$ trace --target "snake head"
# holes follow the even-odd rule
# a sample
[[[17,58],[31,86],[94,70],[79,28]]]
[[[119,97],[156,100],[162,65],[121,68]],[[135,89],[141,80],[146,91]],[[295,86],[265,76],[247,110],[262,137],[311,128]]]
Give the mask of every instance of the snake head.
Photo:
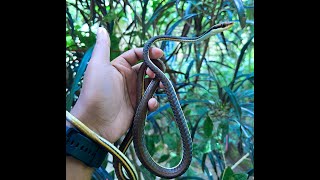
[[[233,22],[222,22],[224,23],[220,23],[213,26],[205,33],[203,34],[210,34],[210,36],[214,35],[226,30],[231,28],[234,24]]]
[[[221,23],[215,26],[220,26],[220,28],[227,28],[227,29],[231,28],[234,24],[233,22],[225,22]]]

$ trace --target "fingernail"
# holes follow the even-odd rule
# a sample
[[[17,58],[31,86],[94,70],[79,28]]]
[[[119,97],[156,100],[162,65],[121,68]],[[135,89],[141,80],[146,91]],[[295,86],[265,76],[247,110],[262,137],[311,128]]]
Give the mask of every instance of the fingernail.
[[[99,39],[107,34],[107,32],[105,28],[101,27],[99,27],[97,33],[97,38]]]

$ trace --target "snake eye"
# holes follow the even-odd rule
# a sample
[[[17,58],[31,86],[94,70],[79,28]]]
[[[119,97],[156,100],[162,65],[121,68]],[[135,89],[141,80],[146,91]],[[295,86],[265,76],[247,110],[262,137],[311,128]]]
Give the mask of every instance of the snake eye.
[[[233,25],[235,23],[231,22],[227,22],[226,25],[227,26]]]
[[[223,28],[229,26],[233,24],[233,22],[226,22],[222,24],[222,26]]]

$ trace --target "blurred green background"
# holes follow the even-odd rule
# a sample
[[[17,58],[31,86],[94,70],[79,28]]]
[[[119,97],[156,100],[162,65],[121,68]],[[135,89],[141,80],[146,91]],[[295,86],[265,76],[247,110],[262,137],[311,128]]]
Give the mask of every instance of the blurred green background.
[[[221,22],[231,21],[236,24],[229,30],[212,37],[202,42],[194,44],[165,41],[158,42],[152,45],[162,49],[165,53],[166,75],[172,81],[183,109],[193,140],[193,157],[191,165],[185,174],[176,179],[236,179],[253,179],[254,161],[254,0],[207,0],[203,1],[191,0],[184,1],[174,0],[153,1],[143,0],[108,1],[96,0],[66,0],[66,98],[67,110],[70,110],[76,101],[79,94],[86,65],[90,58],[93,46],[95,42],[96,31],[99,26],[105,27],[110,34],[111,42],[111,59],[134,47],[143,47],[144,43],[151,37],[165,34],[169,35],[194,37],[202,34],[212,26]],[[156,111],[148,114],[145,130],[147,146],[150,153],[157,162],[167,167],[174,167],[181,160],[181,148],[179,131],[173,120],[173,115],[163,90],[158,90],[155,95],[160,103],[160,108]],[[101,168],[95,170],[92,179],[116,179],[112,166],[112,158],[109,154]],[[147,171],[139,162],[132,145],[126,154],[135,165],[141,179],[160,179]]]

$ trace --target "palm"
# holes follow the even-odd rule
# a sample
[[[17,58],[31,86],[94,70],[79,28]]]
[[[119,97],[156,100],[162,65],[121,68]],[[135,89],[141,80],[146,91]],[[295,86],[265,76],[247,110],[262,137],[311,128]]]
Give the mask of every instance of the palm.
[[[135,87],[128,87],[125,79],[126,77],[119,72],[120,71],[110,64],[91,64],[89,63],[88,67],[87,72],[84,78],[84,84],[81,94],[82,92],[85,96],[82,98],[86,98],[85,102],[91,102],[88,114],[89,113],[93,119],[88,120],[87,124],[90,126],[90,124],[104,128],[96,130],[104,137],[105,137],[111,141],[115,141],[120,138],[122,134],[124,134],[129,127],[134,114],[133,102],[135,98]],[[129,69],[128,73],[136,78],[136,75],[133,69]],[[80,102],[83,99],[79,99]]]

